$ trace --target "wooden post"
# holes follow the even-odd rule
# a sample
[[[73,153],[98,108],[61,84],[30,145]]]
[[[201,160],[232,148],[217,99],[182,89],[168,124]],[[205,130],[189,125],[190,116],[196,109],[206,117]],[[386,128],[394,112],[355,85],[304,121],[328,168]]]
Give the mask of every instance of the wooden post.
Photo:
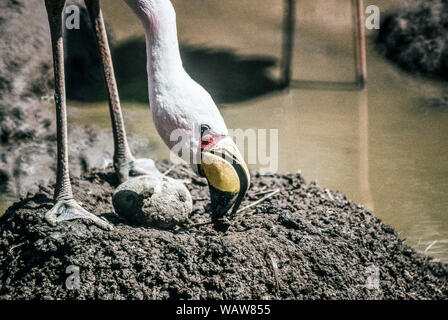
[[[366,50],[365,32],[364,17],[364,7],[363,0],[352,0],[352,10],[354,29],[354,40],[356,68],[356,82],[359,86],[363,88],[367,80],[367,73]]]
[[[289,86],[292,76],[292,66],[294,43],[295,17],[295,0],[285,0],[284,14],[283,33],[283,40],[281,72],[281,86],[285,87]]]

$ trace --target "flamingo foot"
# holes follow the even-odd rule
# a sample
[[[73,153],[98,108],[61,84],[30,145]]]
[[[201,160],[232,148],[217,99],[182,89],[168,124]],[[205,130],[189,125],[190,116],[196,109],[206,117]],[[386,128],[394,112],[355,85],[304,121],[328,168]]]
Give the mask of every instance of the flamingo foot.
[[[100,228],[109,231],[113,229],[112,225],[108,223],[105,219],[99,217],[89,212],[83,208],[73,199],[67,200],[58,200],[52,209],[46,213],[45,218],[47,222],[54,226],[64,221],[69,221],[79,219],[84,219],[89,221]]]
[[[130,178],[145,175],[151,174],[156,175],[162,175],[162,173],[157,169],[153,160],[146,158],[142,158],[140,159],[133,159],[126,163],[119,165],[119,167],[116,171],[118,174],[120,182],[122,183],[126,181]]]

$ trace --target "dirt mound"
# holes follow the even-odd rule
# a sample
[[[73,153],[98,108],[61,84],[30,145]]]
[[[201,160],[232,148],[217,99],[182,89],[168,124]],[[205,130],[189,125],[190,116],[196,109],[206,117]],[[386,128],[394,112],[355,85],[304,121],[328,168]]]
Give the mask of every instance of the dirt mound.
[[[300,174],[273,175],[263,176],[253,174],[252,187],[243,207],[268,194],[270,190],[280,189],[278,193],[239,214],[226,228],[212,223],[206,209],[209,199],[205,181],[195,177],[182,167],[177,167],[169,175],[185,180],[194,200],[194,208],[185,227],[170,231],[131,226],[112,212],[111,197],[116,184],[110,169],[106,171],[95,170],[74,181],[74,191],[77,199],[88,209],[106,218],[115,225],[115,230],[107,232],[78,221],[51,227],[43,220],[43,216],[51,207],[52,188],[41,187],[40,193],[14,204],[0,220],[0,299],[34,298],[45,299],[90,298],[113,299],[201,299],[206,298],[229,299],[274,299],[278,298],[311,299],[393,299],[397,298],[448,299],[448,267],[418,254],[399,239],[392,228],[383,224],[364,207],[347,200],[342,194],[323,189],[314,183],[306,183]],[[66,283],[79,267],[79,287]],[[158,163],[162,171],[170,165]]]
[[[399,8],[395,11],[388,13],[381,25],[377,39],[377,43],[380,50],[383,54],[404,69],[408,71],[420,74],[448,79],[448,31],[448,0],[418,0]]]

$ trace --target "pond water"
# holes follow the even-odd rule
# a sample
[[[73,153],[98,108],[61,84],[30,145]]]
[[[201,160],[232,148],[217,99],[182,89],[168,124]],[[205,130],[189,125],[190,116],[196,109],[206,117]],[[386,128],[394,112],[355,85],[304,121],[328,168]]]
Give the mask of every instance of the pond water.
[[[447,88],[446,83],[415,77],[398,69],[380,56],[373,46],[373,33],[368,31],[368,84],[365,90],[344,90],[294,87],[288,90],[277,91],[273,82],[279,74],[278,66],[281,53],[283,1],[235,0],[173,0],[177,13],[179,37],[185,66],[194,78],[209,90],[218,103],[229,128],[278,129],[279,139],[278,172],[295,172],[300,170],[307,180],[316,180],[324,187],[341,191],[350,198],[367,206],[382,220],[396,229],[400,237],[417,250],[448,263],[448,111],[432,107],[431,98],[442,96]],[[295,41],[293,79],[306,81],[353,81],[354,73],[350,2],[341,0],[314,0],[310,1],[298,1]],[[159,159],[168,158],[168,151],[159,138],[152,123],[146,93],[144,40],[140,24],[122,1],[103,0],[104,15],[114,33],[116,46],[114,57],[128,132],[141,134],[153,142],[154,147],[148,155]],[[69,121],[106,128],[110,126],[106,100],[104,96],[95,101],[70,101],[69,106]],[[382,11],[396,5],[399,1],[375,1]]]

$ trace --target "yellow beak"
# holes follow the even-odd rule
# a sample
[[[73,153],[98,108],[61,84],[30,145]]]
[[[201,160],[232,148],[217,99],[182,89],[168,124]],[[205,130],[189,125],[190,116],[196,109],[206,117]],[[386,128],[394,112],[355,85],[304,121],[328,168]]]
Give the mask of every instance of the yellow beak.
[[[218,142],[216,145],[209,149],[203,151],[200,167],[201,173],[205,176],[208,181],[211,199],[211,207],[214,217],[217,218],[224,216],[233,206],[232,215],[236,213],[250,185],[250,175],[247,167],[239,151],[233,141],[230,137],[226,137]]]

